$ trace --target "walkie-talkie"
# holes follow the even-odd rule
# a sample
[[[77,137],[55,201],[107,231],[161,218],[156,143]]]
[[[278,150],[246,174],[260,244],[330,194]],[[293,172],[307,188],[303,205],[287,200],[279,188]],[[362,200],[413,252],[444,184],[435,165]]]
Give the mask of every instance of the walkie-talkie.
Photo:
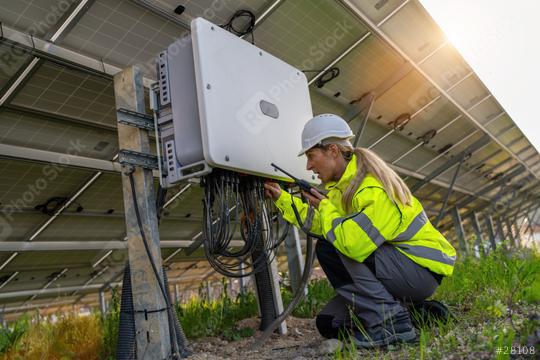
[[[314,189],[320,193],[324,195],[326,195],[327,192],[323,190],[320,190],[316,188],[311,185],[306,181],[302,179],[299,179],[289,173],[273,163],[271,163],[271,166],[285,174],[293,180],[300,188],[301,189],[309,193],[311,192],[311,189]]]

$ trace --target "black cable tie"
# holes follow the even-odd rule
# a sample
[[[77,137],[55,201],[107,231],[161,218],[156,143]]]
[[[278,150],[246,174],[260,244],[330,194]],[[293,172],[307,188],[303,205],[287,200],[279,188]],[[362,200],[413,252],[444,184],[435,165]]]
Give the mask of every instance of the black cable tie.
[[[146,309],[142,310],[136,310],[132,311],[120,310],[120,313],[128,314],[132,315],[138,313],[144,313],[145,315],[146,320],[148,320],[147,314],[148,316],[148,314],[160,312],[167,311],[170,309],[172,309],[172,307],[165,307],[163,308],[151,310]]]
[[[411,115],[407,113],[402,113],[394,120],[388,123],[388,125],[392,125],[394,131],[402,131],[411,119]]]
[[[337,67],[333,67],[328,69],[323,73],[319,76],[315,82],[315,85],[319,88],[321,88],[327,83],[338,77],[340,74],[340,69]]]
[[[145,309],[145,312],[148,313],[154,313],[159,312],[166,311],[172,308],[170,307],[164,307],[164,308],[153,310],[149,310]]]
[[[3,40],[4,38],[3,24],[0,20],[0,39]]]

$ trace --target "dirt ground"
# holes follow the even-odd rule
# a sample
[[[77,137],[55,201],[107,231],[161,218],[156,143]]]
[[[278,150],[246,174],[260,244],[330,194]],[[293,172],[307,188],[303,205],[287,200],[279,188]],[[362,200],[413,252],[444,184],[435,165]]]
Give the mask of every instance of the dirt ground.
[[[333,353],[328,350],[333,346],[320,336],[315,326],[315,319],[304,319],[289,317],[287,320],[287,325],[288,331],[286,335],[279,335],[275,334],[262,346],[258,350],[254,351],[250,348],[253,342],[262,333],[257,330],[254,336],[231,342],[221,339],[215,337],[198,339],[190,343],[190,347],[194,354],[189,359],[277,359],[283,360],[288,359],[331,359]],[[259,319],[255,318],[251,318],[240,321],[237,328],[243,328],[248,327],[256,330],[259,324]]]

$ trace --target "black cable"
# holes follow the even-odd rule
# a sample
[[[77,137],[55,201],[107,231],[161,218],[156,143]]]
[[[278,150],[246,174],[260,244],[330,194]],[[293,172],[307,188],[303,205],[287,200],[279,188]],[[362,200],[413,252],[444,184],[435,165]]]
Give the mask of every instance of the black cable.
[[[301,71],[305,73],[312,72],[323,72],[317,79],[314,84],[319,88],[321,88],[327,83],[338,77],[340,74],[340,69],[337,67],[333,67],[326,70],[315,70],[311,69],[307,70],[303,70]]]
[[[172,357],[177,359],[181,357],[176,340],[176,332],[173,324],[170,323],[174,316],[171,312],[173,311],[159,273],[149,247],[143,227],[138,205],[133,174],[132,172],[128,174],[129,178],[135,212],[140,234],[143,241],[144,247],[151,265],[153,272],[158,283],[165,302],[168,315],[169,334],[171,338],[172,352]]]
[[[256,18],[254,14],[249,10],[242,9],[235,12],[229,19],[227,23],[220,26],[230,32],[240,37],[250,33],[251,36],[251,43],[254,44],[254,37],[253,30],[254,32]],[[248,18],[248,22],[246,26],[242,29],[235,27],[234,22],[242,18]]]
[[[204,189],[204,218],[203,237],[205,254],[209,262],[214,269],[223,275],[237,278],[259,273],[265,269],[275,257],[275,249],[284,241],[289,226],[281,227],[278,221],[277,211],[272,203],[265,199],[263,182],[261,178],[250,176],[240,176],[236,173],[215,169],[213,173],[205,177],[202,182]],[[229,250],[230,244],[236,233],[238,225],[244,243],[242,247]],[[256,248],[259,255],[252,256]]]
[[[274,259],[276,253],[275,249],[285,240],[290,224],[285,225],[284,230],[280,234],[278,215],[272,215],[273,203],[266,199],[264,195],[263,179],[251,176],[240,176],[236,173],[215,169],[212,173],[203,178],[202,184],[205,190],[203,203],[204,215],[203,239],[206,257],[213,268],[221,274],[231,277],[240,277],[258,273],[266,269]],[[268,326],[260,338],[252,345],[256,347],[263,343],[290,313],[304,296],[304,290],[310,279],[314,258],[313,238],[324,239],[323,237],[313,233],[306,229],[293,200],[292,205],[298,223],[307,235],[307,254],[300,285],[288,307]],[[230,221],[240,221],[240,231],[245,244],[240,250],[228,250],[235,232],[231,230]],[[231,217],[232,206],[235,206],[235,216]],[[274,228],[272,224],[274,220],[276,224]],[[239,211],[243,216],[238,217]],[[258,255],[251,258],[254,253]]]
[[[318,235],[306,230],[297,209],[293,198],[292,201],[291,205],[297,221],[301,229],[305,232],[307,237],[306,252],[306,258],[303,272],[300,283],[297,290],[288,306],[266,329],[259,338],[255,340],[251,347],[252,351],[261,346],[270,336],[275,330],[289,315],[305,295],[304,289],[305,289],[310,278],[313,267],[314,257],[313,238],[316,238],[322,241],[326,241],[323,236]]]
[[[291,206],[295,215],[295,217],[299,225],[301,230],[308,236],[321,240],[325,240],[324,236],[316,234],[311,232],[307,229],[305,227],[298,212],[298,210],[294,202],[294,199],[291,193]]]
[[[164,205],[166,201],[167,189],[162,187],[160,183],[157,193],[156,198],[156,213],[158,221],[158,226],[160,222],[163,215]]]
[[[49,199],[43,204],[37,205],[34,209],[40,211],[44,214],[51,216],[55,215],[60,208],[69,201],[69,198],[65,197],[53,197]]]

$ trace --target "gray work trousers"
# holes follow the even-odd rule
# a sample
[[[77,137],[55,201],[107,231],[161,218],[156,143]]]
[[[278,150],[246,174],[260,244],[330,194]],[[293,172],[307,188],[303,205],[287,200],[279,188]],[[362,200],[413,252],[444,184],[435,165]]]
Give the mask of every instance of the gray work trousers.
[[[373,252],[364,262],[360,263],[345,256],[335,249],[332,244],[324,240],[318,240],[316,247],[317,258],[322,268],[338,295],[329,302],[318,315],[318,324],[322,316],[324,321],[330,321],[334,327],[351,325],[351,312],[357,317],[366,328],[378,325],[394,315],[405,310],[402,303],[416,303],[424,300],[433,294],[439,284],[429,270],[420,266],[398,251],[393,245],[385,243]]]

